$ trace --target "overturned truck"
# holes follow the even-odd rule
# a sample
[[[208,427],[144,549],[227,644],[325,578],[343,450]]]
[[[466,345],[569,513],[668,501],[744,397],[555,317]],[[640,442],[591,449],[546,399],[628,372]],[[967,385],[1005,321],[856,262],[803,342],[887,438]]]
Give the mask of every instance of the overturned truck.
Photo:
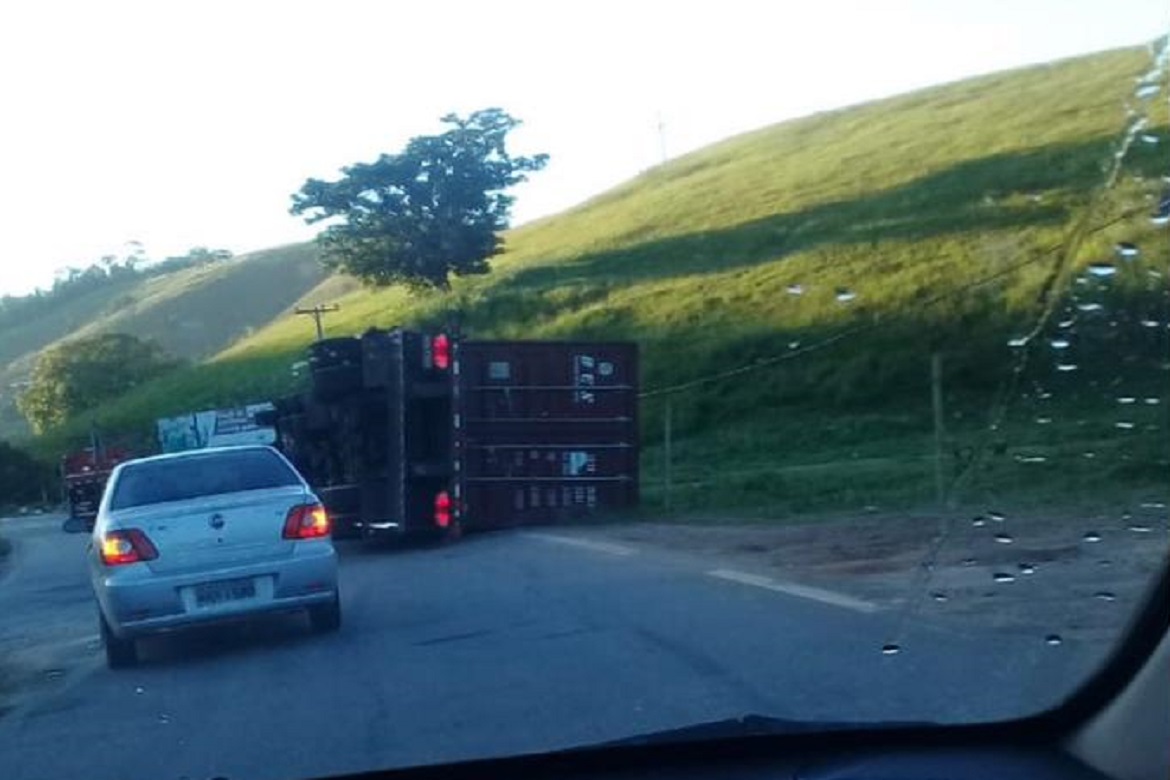
[[[327,339],[309,347],[309,388],[301,394],[276,400],[261,423],[275,426],[277,444],[311,482],[334,519],[337,536],[380,538],[545,523],[627,509],[638,501],[638,357],[636,344],[620,342],[467,341],[446,334],[371,330],[360,337]]]

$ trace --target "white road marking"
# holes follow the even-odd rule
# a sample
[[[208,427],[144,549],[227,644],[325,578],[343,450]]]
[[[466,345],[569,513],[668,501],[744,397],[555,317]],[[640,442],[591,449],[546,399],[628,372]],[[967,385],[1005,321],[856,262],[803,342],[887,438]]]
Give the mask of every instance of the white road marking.
[[[865,613],[873,613],[878,611],[879,607],[872,603],[843,594],[819,588],[777,581],[765,576],[727,569],[717,569],[706,572],[710,576],[746,585],[750,585],[785,594],[828,604]]]
[[[637,552],[632,548],[612,543],[577,538],[537,532],[525,532],[523,536],[547,542],[577,547],[607,554],[619,556],[628,556],[633,555]]]
[[[705,572],[708,576],[765,589],[796,597],[815,601],[864,613],[876,613],[880,608],[877,604],[825,589],[778,581],[766,576],[729,569],[716,569]],[[525,537],[617,556],[631,556],[637,553],[637,549],[609,542],[591,540],[553,534],[529,531],[521,534]]]

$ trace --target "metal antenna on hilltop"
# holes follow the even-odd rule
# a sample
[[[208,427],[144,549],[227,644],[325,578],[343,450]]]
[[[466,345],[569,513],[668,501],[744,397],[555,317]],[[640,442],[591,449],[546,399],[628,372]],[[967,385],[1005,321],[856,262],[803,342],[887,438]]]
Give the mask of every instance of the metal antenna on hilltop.
[[[666,163],[667,157],[665,131],[666,125],[661,112],[657,113],[657,128],[660,157],[660,163]]]

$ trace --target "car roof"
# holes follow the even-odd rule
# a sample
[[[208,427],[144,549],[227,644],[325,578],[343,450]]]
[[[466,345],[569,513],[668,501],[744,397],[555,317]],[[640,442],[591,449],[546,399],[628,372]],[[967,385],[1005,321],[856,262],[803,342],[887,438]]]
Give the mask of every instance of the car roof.
[[[265,451],[277,453],[272,446],[251,444],[211,447],[156,455],[124,461],[121,466],[175,461],[187,459],[203,458],[226,453],[254,451]]]

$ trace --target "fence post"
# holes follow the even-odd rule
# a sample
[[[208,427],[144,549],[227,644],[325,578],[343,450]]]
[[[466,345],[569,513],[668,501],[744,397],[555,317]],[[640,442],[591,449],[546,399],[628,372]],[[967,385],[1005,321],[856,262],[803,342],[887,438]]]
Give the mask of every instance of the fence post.
[[[945,503],[944,462],[943,448],[944,444],[944,420],[942,386],[942,362],[941,353],[934,351],[931,357],[931,382],[934,429],[935,461],[934,466],[936,499],[941,509]]]
[[[672,403],[671,398],[668,394],[665,399],[664,426],[664,462],[663,469],[664,491],[664,507],[669,512],[672,508]]]

